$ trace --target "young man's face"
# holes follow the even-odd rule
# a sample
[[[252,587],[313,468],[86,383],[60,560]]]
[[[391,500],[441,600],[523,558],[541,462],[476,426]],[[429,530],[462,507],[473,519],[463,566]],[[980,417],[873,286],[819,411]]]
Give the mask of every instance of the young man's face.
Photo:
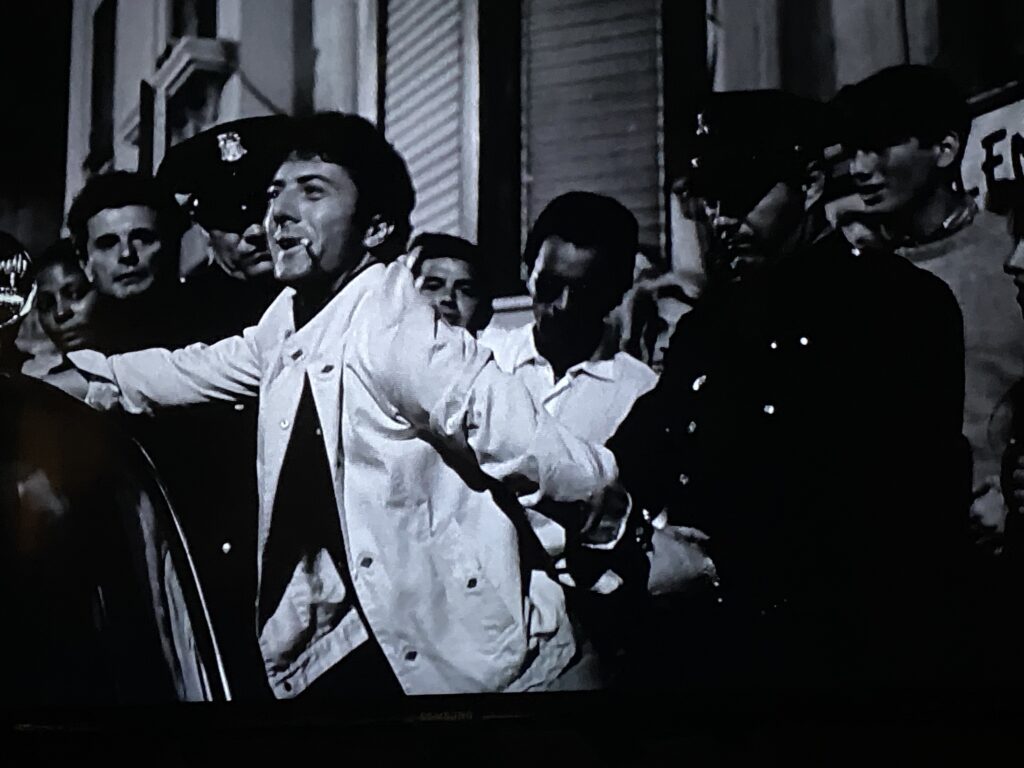
[[[99,295],[81,270],[61,264],[57,264],[41,271],[37,278],[37,289],[36,306],[40,322],[45,332],[62,352],[69,352],[94,346],[93,316]]]
[[[342,166],[317,160],[288,159],[279,169],[270,188],[266,224],[274,274],[278,281],[295,286],[328,282],[356,263],[363,253],[362,241],[363,235],[354,221],[358,196],[356,185]]]
[[[858,148],[850,166],[856,190],[868,214],[885,214],[900,213],[931,194],[941,183],[937,147],[922,145],[917,138],[912,138],[880,148]]]
[[[214,256],[220,266],[230,275],[239,279],[253,279],[272,274],[274,266],[270,254],[268,239],[262,223],[255,223],[248,226],[241,234],[225,230],[211,229],[208,233]]]
[[[464,260],[447,257],[434,257],[426,260],[421,264],[419,276],[416,281],[417,290],[429,299],[439,316],[451,325],[464,328],[475,334],[479,329],[481,305],[484,300],[483,296],[470,264]]]
[[[603,323],[605,316],[612,308],[605,299],[606,289],[595,274],[600,260],[596,250],[577,246],[553,235],[542,242],[528,285],[532,299],[536,331],[540,336],[555,340],[569,341],[583,331],[588,332]]]
[[[157,212],[148,206],[130,205],[125,207],[101,210],[88,220],[84,271],[99,293],[117,299],[123,299],[143,294],[154,286],[168,267],[169,256],[160,236]]]

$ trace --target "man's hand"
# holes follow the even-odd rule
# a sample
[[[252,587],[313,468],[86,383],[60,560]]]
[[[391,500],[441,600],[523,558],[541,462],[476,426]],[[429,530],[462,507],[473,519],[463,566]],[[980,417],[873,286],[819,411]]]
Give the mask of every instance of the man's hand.
[[[713,562],[704,552],[702,544],[708,540],[707,536],[696,529],[676,526],[667,526],[654,529],[651,542],[652,548],[648,555],[650,562],[650,572],[648,580],[648,592],[654,596],[684,592],[700,584],[715,580],[717,576]]]
[[[119,410],[121,409],[120,396],[120,390],[112,383],[90,380],[85,398],[85,403],[94,409],[105,412]]]
[[[548,499],[541,499],[531,505],[532,509],[557,523],[566,530],[568,539],[575,545],[581,545],[587,548],[609,550],[614,548],[624,533],[631,508],[630,498],[621,485],[614,483],[606,488],[600,494],[585,502],[555,502]]]

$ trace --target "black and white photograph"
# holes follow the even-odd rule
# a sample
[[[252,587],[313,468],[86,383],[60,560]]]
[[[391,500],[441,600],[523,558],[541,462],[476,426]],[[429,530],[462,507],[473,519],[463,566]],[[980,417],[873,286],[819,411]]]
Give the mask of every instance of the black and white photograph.
[[[299,740],[342,760],[366,734],[409,747],[403,757],[366,751],[386,763],[453,754],[410,747],[399,729],[436,727],[492,765],[706,763],[714,750],[685,735],[756,728],[732,756],[764,765],[769,719],[793,717],[805,745],[859,740],[830,730],[855,718],[980,716],[974,764],[988,764],[1024,700],[1024,50],[1024,2],[1005,0],[37,0],[0,6],[0,521],[5,720],[29,744],[70,732],[151,737],[172,765],[191,765],[190,753],[168,734],[227,729],[251,750],[294,761]]]

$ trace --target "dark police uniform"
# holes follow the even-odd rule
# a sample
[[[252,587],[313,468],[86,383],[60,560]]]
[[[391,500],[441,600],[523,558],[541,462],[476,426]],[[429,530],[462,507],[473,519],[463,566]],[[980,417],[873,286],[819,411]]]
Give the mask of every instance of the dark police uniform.
[[[619,464],[622,481],[638,503],[651,511],[667,508],[671,524],[694,526],[708,534],[720,581],[702,594],[661,605],[661,620],[648,627],[652,664],[669,660],[702,671],[705,680],[787,684],[927,679],[948,656],[941,649],[950,637],[939,620],[948,592],[969,498],[969,456],[961,435],[964,378],[962,319],[953,295],[941,281],[890,253],[856,253],[837,232],[756,277],[706,296],[677,326],[658,387],[639,401],[610,444]]]
[[[836,231],[799,246],[776,250],[763,267],[729,281],[729,253],[717,255],[712,284],[675,330],[658,386],[639,401],[608,445],[617,457],[621,480],[637,504],[653,515],[667,509],[670,524],[695,527],[711,536],[707,548],[716,565],[718,580],[686,595],[654,599],[633,638],[634,678],[642,686],[690,682],[786,685],[918,680],[936,675],[951,637],[941,617],[953,617],[951,589],[969,501],[971,455],[961,434],[964,393],[963,317],[946,284],[889,252],[858,252]],[[776,92],[713,94],[698,126],[700,154],[689,182],[693,192],[722,203],[729,215],[740,219],[779,180],[798,189],[814,147],[829,143],[829,117],[819,105]],[[754,114],[760,121],[753,136],[749,130]]]

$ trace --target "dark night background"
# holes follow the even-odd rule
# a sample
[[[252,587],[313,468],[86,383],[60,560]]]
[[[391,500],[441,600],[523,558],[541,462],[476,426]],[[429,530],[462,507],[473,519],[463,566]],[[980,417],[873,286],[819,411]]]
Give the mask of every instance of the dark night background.
[[[70,48],[71,0],[37,0],[33,2],[5,3],[0,14],[0,69],[3,74],[3,104],[0,134],[0,228],[15,234],[31,249],[43,248],[58,235],[63,206],[68,106],[68,75]]]

